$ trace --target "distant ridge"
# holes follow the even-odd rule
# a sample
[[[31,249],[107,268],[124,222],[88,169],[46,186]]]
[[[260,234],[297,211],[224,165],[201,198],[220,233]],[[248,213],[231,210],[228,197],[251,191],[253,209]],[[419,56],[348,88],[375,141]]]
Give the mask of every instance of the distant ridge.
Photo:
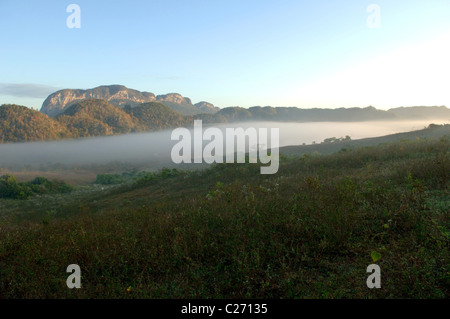
[[[450,110],[444,106],[394,108],[389,110],[379,110],[372,106],[361,108],[348,108],[326,109],[315,108],[311,109],[305,109],[294,107],[265,107],[255,106],[247,109],[240,107],[232,107],[224,108],[214,114],[202,114],[195,117],[209,123],[220,123],[246,121],[270,121],[293,122],[322,122],[326,121],[335,122],[351,122],[362,121],[385,120],[401,120],[428,119],[432,120],[439,119],[450,121]]]
[[[235,107],[228,107],[221,109],[208,102],[202,101],[195,104],[188,98],[176,93],[170,93],[156,96],[152,93],[130,89],[122,85],[106,85],[87,90],[75,89],[64,89],[51,94],[45,100],[40,111],[49,116],[54,117],[62,113],[71,105],[82,100],[89,99],[103,100],[119,108],[124,108],[125,106],[134,107],[143,103],[158,102],[163,104],[182,115],[186,116],[190,115],[210,123],[222,123],[226,122],[260,120],[279,121],[355,121],[401,119],[432,119],[441,118],[445,120],[450,120],[450,110],[444,106],[420,106],[392,108],[388,110],[379,110],[372,106],[361,108],[340,108],[334,109],[316,108],[308,109],[293,107],[254,106],[249,108]]]
[[[203,113],[207,113],[211,114],[216,112],[220,109],[207,102],[201,102],[193,105],[190,99],[177,93],[172,93],[155,96],[155,94],[148,92],[143,92],[128,88],[122,85],[110,85],[108,86],[101,86],[91,89],[86,90],[76,89],[63,89],[49,95],[43,103],[40,111],[45,114],[53,117],[64,112],[69,106],[77,101],[85,99],[102,99],[115,106],[122,108],[127,105],[134,106],[142,103],[155,102],[159,102],[184,115],[193,115]]]
[[[428,118],[431,114],[435,118],[441,118],[450,120],[450,110],[445,106],[423,107],[417,106],[412,107],[401,107],[389,109],[388,112],[395,114],[398,117],[405,119],[421,119]]]

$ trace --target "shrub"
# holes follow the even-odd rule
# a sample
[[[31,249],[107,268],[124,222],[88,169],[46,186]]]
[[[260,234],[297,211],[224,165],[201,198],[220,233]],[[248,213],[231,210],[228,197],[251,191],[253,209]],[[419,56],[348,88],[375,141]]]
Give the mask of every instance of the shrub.
[[[123,183],[124,181],[123,177],[117,174],[98,174],[95,183],[94,181],[95,184],[108,185],[113,185]]]
[[[33,181],[26,183],[30,188],[33,192],[42,194],[47,193],[67,193],[73,190],[73,187],[69,185],[62,181],[55,180],[51,181],[44,177],[36,177]]]
[[[31,195],[31,190],[27,187],[18,183],[15,177],[11,175],[4,175],[0,177],[0,198],[21,199],[28,199]]]

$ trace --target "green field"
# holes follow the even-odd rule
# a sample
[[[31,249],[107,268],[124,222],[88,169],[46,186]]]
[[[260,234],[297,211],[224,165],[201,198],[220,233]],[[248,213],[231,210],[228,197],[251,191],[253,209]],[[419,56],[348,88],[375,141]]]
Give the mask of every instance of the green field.
[[[336,298],[450,298],[450,198],[449,193],[450,151],[450,134],[446,125],[436,137],[404,139],[372,146],[355,144],[332,146],[330,153],[325,151],[326,146],[311,146],[290,148],[280,160],[280,169],[276,175],[259,175],[260,164],[219,164],[206,169],[191,171],[164,169],[154,173],[144,173],[100,178],[106,185],[75,186],[70,192],[34,192],[26,199],[0,199],[0,298]],[[71,264],[81,265],[82,289],[68,289],[66,267]],[[366,286],[367,266],[375,263],[381,267],[381,289],[370,289]]]

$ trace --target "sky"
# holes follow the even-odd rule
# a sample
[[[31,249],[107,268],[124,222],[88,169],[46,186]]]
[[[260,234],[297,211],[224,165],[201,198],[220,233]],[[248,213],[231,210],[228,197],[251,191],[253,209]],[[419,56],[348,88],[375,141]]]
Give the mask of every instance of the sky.
[[[63,88],[86,89],[103,85],[118,84],[157,95],[176,92],[190,98],[193,102],[208,101],[219,107],[238,106],[294,106],[305,108],[365,107],[371,105],[381,109],[403,106],[430,105],[450,105],[450,0],[340,0],[186,0],[110,1],[52,0],[46,1],[0,0],[0,104],[14,103],[38,109],[49,94]],[[67,21],[76,22],[67,7],[75,3],[80,9],[80,28],[69,28]]]

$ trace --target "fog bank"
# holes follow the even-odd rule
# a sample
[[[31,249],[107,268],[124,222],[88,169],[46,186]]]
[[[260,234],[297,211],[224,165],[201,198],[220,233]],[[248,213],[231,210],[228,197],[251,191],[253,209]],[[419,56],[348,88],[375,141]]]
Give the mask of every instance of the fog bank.
[[[86,139],[26,143],[0,144],[0,167],[22,167],[29,166],[38,167],[42,165],[61,163],[67,166],[97,164],[107,164],[113,162],[140,163],[146,163],[150,166],[163,166],[171,163],[171,149],[179,141],[171,141],[172,130],[116,136],[85,138]],[[213,126],[222,130],[225,137],[225,128],[279,128],[280,136],[279,146],[321,143],[325,138],[350,136],[354,140],[422,129],[431,123],[440,124],[447,123],[443,120],[423,120],[421,121],[382,121],[360,122],[323,122],[301,123],[271,122],[254,122],[221,124]],[[192,136],[193,128],[189,128]],[[204,125],[203,131],[209,126]],[[204,141],[203,146],[210,142]]]

